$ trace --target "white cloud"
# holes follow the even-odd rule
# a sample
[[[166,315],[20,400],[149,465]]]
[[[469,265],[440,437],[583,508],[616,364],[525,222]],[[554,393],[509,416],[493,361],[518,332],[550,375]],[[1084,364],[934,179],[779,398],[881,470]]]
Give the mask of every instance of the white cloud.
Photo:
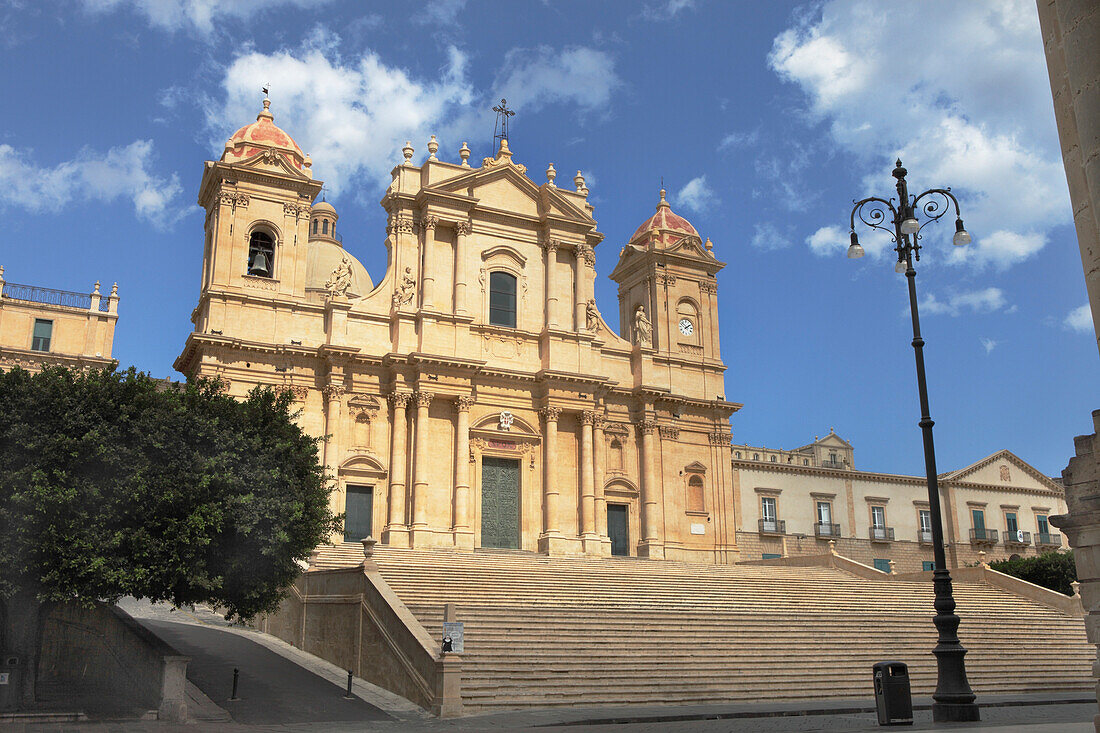
[[[512,109],[536,109],[546,105],[565,102],[575,104],[583,111],[589,112],[606,109],[612,93],[621,83],[615,71],[614,60],[608,53],[587,47],[574,46],[559,50],[546,46],[534,48],[514,48],[507,53],[502,66],[508,73],[498,77],[494,86]]]
[[[965,310],[973,313],[984,314],[1002,310],[1014,311],[1015,307],[1007,308],[1008,304],[1002,290],[995,287],[990,287],[982,290],[953,294],[945,301],[941,301],[933,294],[929,293],[919,305],[921,313],[932,315],[939,315],[960,316]],[[908,314],[907,308],[903,311]]]
[[[143,15],[151,26],[169,31],[188,29],[204,35],[210,35],[219,23],[229,19],[247,19],[260,12],[283,6],[310,8],[326,3],[331,0],[80,0],[86,10],[95,13],[106,13],[125,7]]]
[[[468,75],[467,56],[453,45],[447,51],[447,62],[437,73],[423,79],[386,62],[370,48],[354,56],[341,56],[336,50],[340,38],[320,26],[312,32],[303,48],[269,53],[250,51],[238,56],[224,71],[221,97],[205,101],[206,123],[213,135],[212,146],[216,151],[233,131],[256,117],[259,87],[268,80],[277,83],[272,89],[272,110],[278,123],[314,159],[313,171],[334,195],[355,185],[377,190],[390,184],[392,167],[402,159],[400,150],[408,139],[417,150],[414,161],[422,161],[429,136],[435,134],[440,145],[439,158],[456,162],[462,141],[469,140],[472,148],[492,125],[492,114]],[[611,57],[586,47],[571,47],[559,52],[543,46],[537,50],[514,49],[507,54],[505,64],[517,86],[507,94],[509,107],[533,110],[550,103],[575,105],[583,111],[606,105],[617,82]]]
[[[771,250],[787,248],[791,245],[790,237],[780,232],[772,223],[754,224],[754,234],[751,240],[751,245],[757,249],[766,250]]]
[[[998,345],[998,342],[992,339],[983,337],[980,338],[980,342],[987,354],[991,353],[994,348]]]
[[[850,233],[835,226],[822,227],[806,238],[806,243],[813,253],[820,256],[846,255],[850,242]],[[876,230],[872,230],[859,233],[860,245],[865,249],[865,254],[875,260],[881,259],[888,253],[891,258],[896,259],[896,255],[892,249],[893,244],[888,236]]]
[[[761,131],[759,127],[751,131],[745,132],[735,131],[728,134],[720,141],[718,148],[720,150],[725,150],[737,148],[751,148],[756,146],[759,141]]]
[[[89,149],[82,150],[75,158],[52,167],[46,167],[35,164],[28,153],[19,151],[8,145],[0,144],[0,206],[16,206],[32,211],[58,211],[75,200],[111,202],[120,199],[130,199],[138,216],[160,226],[168,226],[184,213],[176,199],[182,191],[178,178],[175,174],[168,178],[156,176],[150,170],[155,155],[152,140],[138,140],[127,146],[111,148],[105,155]]]
[[[656,21],[669,20],[683,10],[695,8],[695,0],[663,0],[660,2],[654,2],[644,5],[642,9],[642,17],[647,20]]]
[[[1063,322],[1066,327],[1071,330],[1084,333],[1088,332],[1092,332],[1094,327],[1090,305],[1087,303],[1072,310],[1066,317]]]
[[[1045,244],[1047,230],[1070,219],[1067,188],[1053,118],[1051,96],[1035,4],[1029,0],[973,0],[964,3],[942,0],[913,4],[884,4],[866,0],[831,0],[816,15],[776,36],[768,63],[784,79],[802,87],[812,117],[827,123],[831,140],[854,157],[868,173],[863,180],[866,192],[889,196],[893,181],[889,174],[898,155],[905,162],[913,191],[950,184],[960,200],[973,245],[951,253],[949,262],[1005,268],[1034,256]],[[925,231],[925,238],[939,246],[952,235],[951,216]],[[904,51],[899,51],[894,35],[880,31],[885,27],[904,28]]]
[[[458,15],[465,7],[467,0],[429,0],[422,12],[412,14],[413,21],[420,25],[444,26],[452,24],[456,21]],[[445,31],[451,29],[439,28]]]
[[[707,184],[705,174],[691,180],[675,195],[674,200],[676,204],[698,213],[704,212],[719,202],[717,197]]]

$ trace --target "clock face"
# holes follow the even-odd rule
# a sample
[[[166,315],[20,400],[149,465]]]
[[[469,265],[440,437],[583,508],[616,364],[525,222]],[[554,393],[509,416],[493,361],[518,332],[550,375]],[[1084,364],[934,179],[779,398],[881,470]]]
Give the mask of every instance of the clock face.
[[[688,336],[692,335],[694,328],[693,324],[691,320],[685,318],[680,320],[679,325],[679,329],[683,335]]]

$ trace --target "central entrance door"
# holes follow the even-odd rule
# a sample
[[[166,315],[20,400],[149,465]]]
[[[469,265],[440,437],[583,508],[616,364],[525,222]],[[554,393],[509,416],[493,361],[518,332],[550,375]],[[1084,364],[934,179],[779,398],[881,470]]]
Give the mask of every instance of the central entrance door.
[[[357,542],[371,535],[372,529],[373,487],[348,484],[346,488],[346,493],[344,542]]]
[[[481,513],[481,546],[491,548],[518,549],[520,545],[519,528],[519,490],[520,468],[519,461],[514,459],[482,457]]]
[[[611,541],[611,555],[616,556],[629,556],[628,505],[607,504],[608,535]]]

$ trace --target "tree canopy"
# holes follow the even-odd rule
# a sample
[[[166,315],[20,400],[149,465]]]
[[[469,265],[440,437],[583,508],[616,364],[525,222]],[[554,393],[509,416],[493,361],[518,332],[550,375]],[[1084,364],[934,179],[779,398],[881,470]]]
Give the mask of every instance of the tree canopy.
[[[229,616],[247,617],[275,608],[284,590],[300,570],[297,564],[340,526],[329,508],[329,484],[318,460],[317,443],[294,423],[290,394],[259,387],[241,401],[225,395],[219,382],[199,380],[185,385],[167,384],[135,371],[104,370],[82,373],[48,367],[37,375],[18,369],[0,374],[0,599],[35,596],[39,601],[113,601],[127,595],[183,605],[209,601],[225,608]]]
[[[1075,562],[1072,551],[1051,551],[1035,556],[989,562],[990,567],[995,570],[1027,581],[1067,595],[1073,596],[1071,583],[1077,579]]]

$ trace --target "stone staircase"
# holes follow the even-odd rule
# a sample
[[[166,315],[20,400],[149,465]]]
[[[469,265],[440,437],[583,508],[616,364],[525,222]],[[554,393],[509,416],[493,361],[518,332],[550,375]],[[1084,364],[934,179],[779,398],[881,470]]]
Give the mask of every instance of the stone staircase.
[[[466,624],[461,691],[466,714],[533,706],[642,704],[696,704],[827,698],[867,698],[872,695],[871,664],[888,659],[908,663],[914,695],[930,695],[936,684],[932,583],[863,579],[837,569],[821,567],[715,566],[622,558],[606,559],[554,558],[516,551],[414,551],[378,547],[374,553],[384,579],[435,639],[440,637],[444,603],[456,603],[458,619]],[[977,695],[1094,689],[1091,668],[1096,649],[1086,641],[1083,621],[982,583],[954,583],[969,679]],[[345,567],[363,561],[359,543],[323,548],[314,568]]]

